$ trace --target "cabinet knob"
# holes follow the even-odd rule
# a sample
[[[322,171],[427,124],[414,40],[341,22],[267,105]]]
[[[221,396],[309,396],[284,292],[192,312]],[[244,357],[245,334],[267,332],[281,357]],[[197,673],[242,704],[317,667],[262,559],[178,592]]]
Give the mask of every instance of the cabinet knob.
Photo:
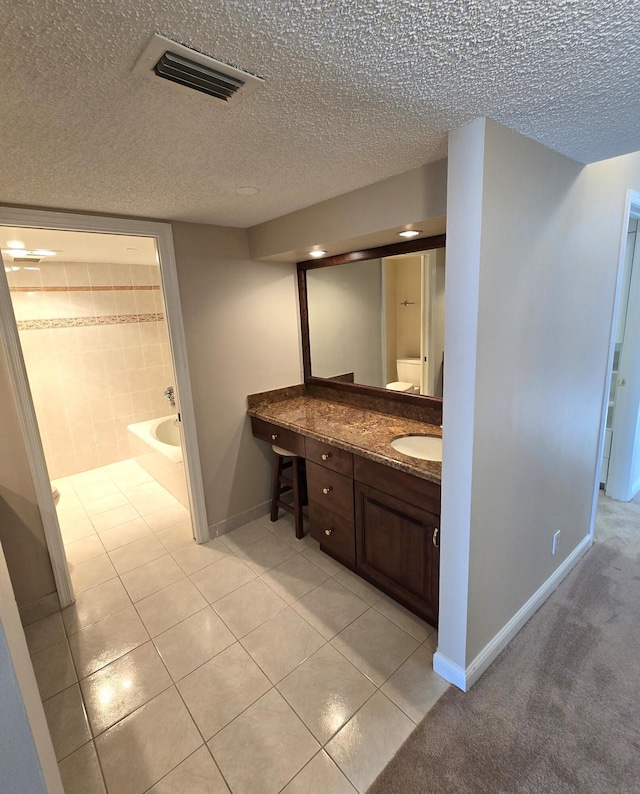
[[[322,493],[326,495],[330,493],[332,491],[332,487],[330,486],[326,487],[325,486],[322,490]]]
[[[278,434],[271,434],[271,438],[273,441],[277,440],[278,436]]]
[[[321,458],[323,461],[327,461],[331,456],[331,453],[322,453]]]
[[[433,533],[432,540],[434,547],[439,548],[439,528],[435,526]]]
[[[332,534],[333,530],[332,528],[326,528],[324,531],[325,535],[329,536]]]

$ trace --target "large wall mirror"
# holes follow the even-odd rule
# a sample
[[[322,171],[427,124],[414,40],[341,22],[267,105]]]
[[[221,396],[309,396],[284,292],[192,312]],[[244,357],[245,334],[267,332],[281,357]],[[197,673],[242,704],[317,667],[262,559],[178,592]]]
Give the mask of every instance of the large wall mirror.
[[[340,385],[351,384],[363,391],[384,389],[387,396],[397,399],[397,395],[442,399],[444,367],[444,341],[445,237],[440,235],[389,246],[298,263],[305,381]]]

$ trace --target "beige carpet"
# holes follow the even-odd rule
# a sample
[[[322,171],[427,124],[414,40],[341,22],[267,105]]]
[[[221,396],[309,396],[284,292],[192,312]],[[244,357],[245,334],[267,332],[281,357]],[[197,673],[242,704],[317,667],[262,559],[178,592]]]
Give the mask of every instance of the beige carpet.
[[[624,505],[603,497],[599,502],[595,545],[467,695],[452,686],[415,730],[371,787],[368,794],[484,794],[640,794],[640,501]]]

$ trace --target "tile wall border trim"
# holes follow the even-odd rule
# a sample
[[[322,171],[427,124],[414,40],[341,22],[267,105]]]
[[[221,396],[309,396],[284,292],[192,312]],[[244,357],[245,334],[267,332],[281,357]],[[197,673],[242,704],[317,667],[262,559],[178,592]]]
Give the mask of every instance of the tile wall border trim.
[[[63,318],[49,319],[19,320],[16,323],[19,331],[94,326],[140,323],[165,321],[165,313],[147,313],[145,314],[109,315],[94,317]]]

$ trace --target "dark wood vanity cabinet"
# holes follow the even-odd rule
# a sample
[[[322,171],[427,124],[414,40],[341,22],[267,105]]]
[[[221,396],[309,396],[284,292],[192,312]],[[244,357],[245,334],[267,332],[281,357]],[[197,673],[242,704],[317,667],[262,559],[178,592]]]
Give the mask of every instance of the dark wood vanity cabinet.
[[[307,439],[307,479],[309,498],[310,533],[320,544],[322,549],[356,570],[361,575],[420,615],[433,625],[437,625],[439,573],[439,531],[440,489],[437,485],[397,470],[324,445],[322,465],[313,462],[316,443]],[[353,460],[352,477],[348,477],[344,462],[344,455]],[[328,465],[336,466],[338,458],[344,475],[334,472]]]
[[[254,435],[305,457],[306,463],[310,535],[319,542],[321,549],[349,567],[436,627],[438,613],[440,486],[434,483],[253,417],[252,424]]]
[[[355,482],[355,515],[357,567],[360,573],[417,612],[431,624],[436,625],[438,610],[438,583],[439,555],[438,548],[439,516],[369,486]]]

